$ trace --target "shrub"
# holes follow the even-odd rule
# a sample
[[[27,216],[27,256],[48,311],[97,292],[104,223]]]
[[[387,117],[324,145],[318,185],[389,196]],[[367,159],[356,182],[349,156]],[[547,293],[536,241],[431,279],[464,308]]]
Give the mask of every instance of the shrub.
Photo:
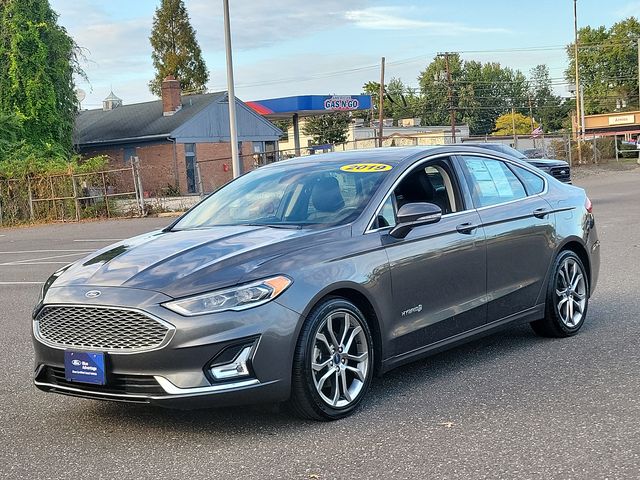
[[[0,154],[0,205],[1,213],[0,224],[5,225],[15,224],[35,220],[60,220],[75,219],[76,204],[72,198],[56,200],[45,200],[53,197],[74,197],[74,186],[71,178],[71,174],[89,174],[105,170],[108,165],[108,157],[100,156],[84,160],[78,155],[69,157],[63,148],[55,144],[45,144],[35,145],[22,140],[13,143],[7,142],[1,143]],[[96,183],[102,180],[100,175],[89,175],[82,178],[85,183]],[[79,212],[80,217],[101,215],[98,208],[95,212]],[[30,199],[35,200],[30,205]]]

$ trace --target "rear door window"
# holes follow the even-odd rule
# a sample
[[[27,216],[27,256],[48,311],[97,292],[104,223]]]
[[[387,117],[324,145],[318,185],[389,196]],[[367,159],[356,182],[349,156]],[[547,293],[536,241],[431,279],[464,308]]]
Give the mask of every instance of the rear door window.
[[[461,156],[465,172],[465,177],[472,195],[476,208],[480,208],[521,199],[526,197],[527,193],[523,184],[504,162],[499,160],[482,157],[468,156]]]

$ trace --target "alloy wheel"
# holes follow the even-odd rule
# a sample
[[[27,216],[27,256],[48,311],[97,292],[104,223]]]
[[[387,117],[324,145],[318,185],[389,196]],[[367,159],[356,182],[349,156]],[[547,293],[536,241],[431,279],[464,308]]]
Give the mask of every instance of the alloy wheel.
[[[581,266],[572,258],[570,257],[565,259],[558,269],[556,276],[556,307],[558,315],[563,324],[570,328],[574,328],[579,325],[583,318],[587,301],[587,292],[585,276]]]
[[[360,320],[350,312],[346,310],[336,310],[327,315],[320,323],[315,335],[313,350],[311,369],[316,390],[322,400],[328,405],[335,408],[347,407],[354,402],[363,390],[369,367],[369,345]]]

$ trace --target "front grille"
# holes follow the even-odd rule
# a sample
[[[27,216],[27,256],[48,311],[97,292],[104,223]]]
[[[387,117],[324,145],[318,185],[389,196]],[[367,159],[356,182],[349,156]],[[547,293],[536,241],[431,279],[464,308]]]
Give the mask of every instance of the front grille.
[[[550,169],[550,174],[557,179],[561,181],[566,182],[570,181],[570,168],[568,167],[554,167]]]
[[[138,311],[103,307],[77,306],[69,306],[46,306],[38,315],[36,319],[37,334],[43,340],[56,346],[115,351],[136,351],[153,349],[158,347],[168,340],[173,329]]]
[[[66,387],[79,389],[89,392],[128,395],[166,395],[165,391],[152,376],[136,375],[108,374],[107,385],[97,385],[66,381],[64,368],[45,366],[40,372],[36,380],[42,382],[61,387]]]

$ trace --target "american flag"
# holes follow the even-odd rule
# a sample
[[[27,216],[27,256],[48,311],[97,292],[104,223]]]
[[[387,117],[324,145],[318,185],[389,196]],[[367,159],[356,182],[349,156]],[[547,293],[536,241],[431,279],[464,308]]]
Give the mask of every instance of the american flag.
[[[531,135],[535,138],[540,137],[542,134],[543,133],[542,126],[540,126],[538,127],[532,131]]]

